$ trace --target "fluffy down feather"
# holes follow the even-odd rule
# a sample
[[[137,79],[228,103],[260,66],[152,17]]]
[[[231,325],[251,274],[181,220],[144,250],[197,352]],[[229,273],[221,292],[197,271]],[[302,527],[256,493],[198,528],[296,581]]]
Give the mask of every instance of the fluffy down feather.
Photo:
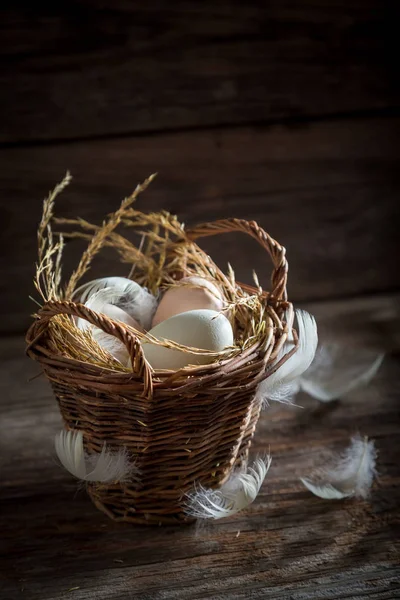
[[[351,439],[351,445],[341,454],[332,457],[331,464],[323,469],[319,469],[312,474],[309,478],[301,478],[302,483],[315,495],[325,499],[340,499],[348,497],[352,497],[367,498],[374,478],[376,474],[376,461],[377,453],[373,441],[365,437],[356,436]]]
[[[321,345],[318,349],[314,360],[310,367],[303,375],[300,380],[300,386],[302,390],[321,401],[326,402],[342,397],[354,389],[366,385],[376,374],[384,358],[384,354],[365,348],[354,349],[338,343],[328,343]]]
[[[84,305],[98,313],[103,313],[114,320],[123,322],[138,331],[142,331],[141,327],[135,319],[125,310],[120,305],[126,306],[123,302],[123,296],[113,288],[105,288],[97,291],[88,297]],[[115,358],[125,366],[128,366],[130,358],[127,350],[124,344],[113,335],[107,334],[100,329],[91,325],[88,321],[82,318],[75,319],[77,327],[83,330],[90,328],[94,339],[107,351]]]
[[[146,330],[150,329],[152,320],[157,307],[157,299],[146,289],[135,282],[126,278],[113,276],[93,280],[79,287],[74,293],[74,298],[79,300],[82,303],[86,303],[94,295],[98,292],[105,289],[109,290],[108,300],[105,300],[105,296],[99,298],[111,304],[115,304],[125,311],[132,317]]]
[[[188,494],[188,500],[186,508],[187,514],[199,519],[212,519],[216,520],[234,515],[249,506],[255,499],[268,472],[271,462],[271,456],[263,458],[257,458],[252,466],[248,467],[246,472],[239,472],[233,473],[227,481],[217,490],[211,489],[207,489],[200,485],[190,494]]]
[[[291,403],[293,397],[299,389],[299,383],[300,377],[310,366],[314,358],[318,342],[317,326],[314,317],[307,312],[302,310],[296,310],[297,329],[298,333],[299,343],[297,350],[278,370],[272,373],[258,385],[256,396],[263,401],[264,406],[268,406],[270,400],[287,403]],[[294,348],[294,340],[293,331],[291,328],[286,342],[277,357],[275,365],[279,361]],[[273,366],[269,369],[273,371]]]
[[[130,461],[125,447],[121,448],[117,451],[108,451],[105,444],[101,452],[89,454],[84,451],[83,442],[83,435],[81,431],[70,431],[62,430],[55,436],[55,447],[57,455],[64,468],[75,477],[81,480],[91,482],[113,482],[124,481],[133,477],[137,474],[137,469]]]

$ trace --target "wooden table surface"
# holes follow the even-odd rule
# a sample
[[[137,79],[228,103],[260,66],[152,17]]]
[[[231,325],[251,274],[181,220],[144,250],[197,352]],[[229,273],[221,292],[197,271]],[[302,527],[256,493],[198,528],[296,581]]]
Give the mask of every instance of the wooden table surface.
[[[48,383],[42,377],[26,382],[38,373],[38,366],[24,357],[24,343],[20,337],[5,337],[1,343],[1,501],[1,598],[36,600],[162,600],[273,599],[302,600],[352,598],[385,599],[400,597],[400,580],[398,536],[400,490],[399,467],[399,392],[400,297],[382,296],[358,301],[315,304],[308,307],[317,315],[323,335],[333,331],[340,342],[384,349],[388,354],[374,381],[366,389],[361,389],[338,401],[324,405],[304,395],[297,399],[302,408],[271,406],[260,419],[252,454],[270,448],[273,460],[270,472],[255,502],[246,511],[220,522],[180,527],[143,527],[112,522],[95,508],[74,479],[57,464],[53,444],[54,436],[62,423]],[[368,500],[326,501],[313,496],[300,484],[299,477],[309,474],[312,467],[321,463],[327,451],[341,449],[357,431],[374,439],[379,453],[378,464],[379,477]]]
[[[0,389],[0,600],[243,600],[386,599],[400,597],[398,538],[399,470],[399,425],[400,271],[398,267],[400,210],[400,91],[397,60],[399,3],[376,0],[224,0],[135,2],[91,0],[52,3],[6,2],[0,8],[0,223]],[[254,219],[288,249],[290,301],[304,303],[319,317],[319,325],[342,343],[385,349],[387,357],[371,387],[324,406],[304,395],[298,399],[303,408],[272,406],[261,417],[253,448],[254,454],[271,447],[272,468],[253,506],[231,519],[198,527],[143,528],[114,523],[98,512],[55,458],[54,436],[62,423],[48,385],[38,374],[38,367],[24,356],[23,335],[30,321],[37,228],[43,198],[69,168],[74,182],[56,202],[56,216],[84,218],[97,223],[154,170],[159,176],[137,205],[142,210],[170,210],[188,225],[228,217]],[[313,496],[298,481],[331,450],[342,449],[356,430],[377,440],[379,478],[368,501],[327,502]],[[239,280],[250,282],[253,267],[267,290],[271,261],[243,236],[204,239],[204,247],[224,269],[229,260]],[[94,262],[92,276],[119,275],[114,255]],[[65,272],[71,271],[83,246],[65,248]]]

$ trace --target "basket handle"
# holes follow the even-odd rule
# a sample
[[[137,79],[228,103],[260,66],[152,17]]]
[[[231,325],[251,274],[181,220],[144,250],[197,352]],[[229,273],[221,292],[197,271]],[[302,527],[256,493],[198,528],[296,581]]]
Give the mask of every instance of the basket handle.
[[[287,301],[287,292],[286,288],[287,282],[288,264],[285,256],[286,252],[285,248],[270,236],[254,221],[248,221],[240,219],[232,218],[202,224],[185,230],[186,237],[194,241],[198,238],[232,232],[242,232],[247,234],[256,239],[261,246],[268,252],[272,260],[274,267],[271,277],[272,288],[270,296],[273,296],[277,300]]]
[[[144,385],[144,396],[149,397],[152,395],[153,384],[152,383],[152,371],[150,366],[145,359],[140,341],[128,328],[116,321],[101,313],[97,313],[83,304],[69,301],[55,301],[48,301],[38,312],[39,319],[33,323],[33,329],[28,346],[27,351],[43,335],[47,328],[51,319],[57,315],[63,314],[83,318],[93,325],[100,328],[104,332],[113,336],[120,340],[124,344],[127,349],[131,359],[132,371],[143,379]]]

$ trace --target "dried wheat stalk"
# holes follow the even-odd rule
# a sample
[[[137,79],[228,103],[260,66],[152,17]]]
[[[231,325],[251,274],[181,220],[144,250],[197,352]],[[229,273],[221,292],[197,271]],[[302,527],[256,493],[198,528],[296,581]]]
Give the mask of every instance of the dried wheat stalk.
[[[131,204],[137,199],[138,195],[146,189],[156,176],[156,174],[153,174],[142,183],[138,185],[132,194],[123,200],[119,209],[109,217],[108,221],[103,223],[102,227],[97,230],[84,253],[77,268],[72,274],[66,288],[66,297],[70,298],[78,282],[87,271],[95,255],[100,251],[108,237],[120,223]]]
[[[58,242],[54,241],[53,235],[50,224],[53,216],[54,204],[56,198],[68,185],[72,178],[68,171],[61,182],[55,186],[43,203],[43,210],[37,233],[38,243],[38,261],[36,265],[36,273],[34,281],[35,286],[44,301],[61,297],[60,287],[61,279],[61,260],[63,248],[63,238],[60,234]]]
[[[123,200],[118,210],[99,226],[80,218],[72,219],[54,218],[54,200],[72,179],[68,173],[62,182],[56,186],[44,202],[43,213],[38,232],[39,258],[36,273],[35,284],[44,301],[52,299],[72,299],[78,282],[89,269],[93,259],[103,247],[112,247],[118,252],[121,261],[130,265],[135,271],[135,280],[155,293],[177,285],[182,276],[197,275],[218,283],[223,291],[229,316],[235,330],[235,346],[217,355],[220,360],[237,355],[240,351],[249,347],[261,338],[266,346],[269,342],[270,331],[266,322],[275,322],[276,326],[281,326],[280,320],[273,312],[266,317],[266,296],[254,275],[257,288],[247,291],[236,282],[234,271],[229,264],[227,276],[198,245],[186,235],[184,225],[174,216],[165,211],[145,214],[132,207],[139,194],[144,191],[156,175],[152,175],[136,188],[132,194]],[[49,344],[52,350],[70,358],[91,363],[113,370],[128,371],[94,340],[89,329],[85,331],[79,330],[71,318],[64,315],[54,317],[49,328]],[[61,288],[61,259],[63,247],[63,237],[88,239],[88,245],[70,278],[63,295]],[[146,334],[139,334],[134,334],[144,340],[168,347],[202,354],[206,351],[185,347],[170,341],[159,341]],[[139,248],[115,229],[119,226],[135,230],[141,237]],[[63,227],[73,227],[72,231],[59,232],[55,243],[51,227],[51,221]]]

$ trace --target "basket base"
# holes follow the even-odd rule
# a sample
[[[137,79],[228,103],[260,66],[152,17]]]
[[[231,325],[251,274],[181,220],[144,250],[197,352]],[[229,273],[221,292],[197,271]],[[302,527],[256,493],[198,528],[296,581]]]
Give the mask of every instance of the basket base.
[[[174,489],[167,488],[160,495],[160,488],[155,496],[153,489],[138,489],[129,485],[89,483],[87,487],[87,491],[94,505],[111,519],[118,522],[125,522],[134,524],[159,526],[164,525],[190,525],[198,520],[185,512],[185,493],[192,489],[191,485]],[[247,458],[260,408],[259,404],[255,412],[249,420],[247,434],[232,451],[233,457],[217,480],[210,476],[209,481],[204,482],[205,487],[219,488],[228,479],[234,469],[242,468],[243,464],[247,464]]]
[[[169,514],[157,514],[135,511],[132,509],[124,513],[126,514],[120,514],[113,509],[113,507],[108,507],[98,499],[93,491],[89,487],[88,492],[93,503],[101,512],[105,513],[108,517],[117,522],[125,522],[133,524],[142,525],[160,526],[165,525],[190,525],[196,522],[196,519],[185,514],[182,510]]]

